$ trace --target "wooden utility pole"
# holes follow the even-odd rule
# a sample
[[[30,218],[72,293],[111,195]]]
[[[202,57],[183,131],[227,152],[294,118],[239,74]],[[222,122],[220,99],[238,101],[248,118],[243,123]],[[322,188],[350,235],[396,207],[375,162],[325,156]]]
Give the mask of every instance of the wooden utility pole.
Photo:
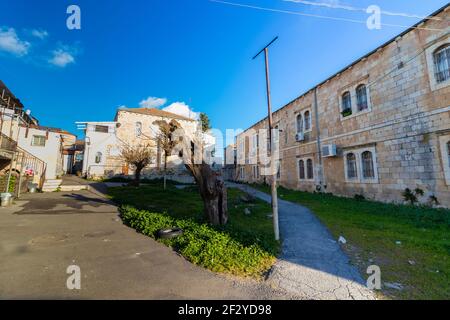
[[[276,157],[275,146],[275,138],[273,132],[273,120],[272,115],[270,86],[269,65],[269,53],[268,49],[270,45],[274,43],[279,37],[276,37],[252,58],[254,59],[264,52],[265,60],[266,89],[267,93],[268,114],[269,128],[270,151],[271,159],[270,164],[271,168],[270,168],[272,177],[271,182],[271,200],[273,216],[273,224],[274,228],[275,240],[279,240],[279,225],[278,212],[277,183],[277,168],[275,168]]]

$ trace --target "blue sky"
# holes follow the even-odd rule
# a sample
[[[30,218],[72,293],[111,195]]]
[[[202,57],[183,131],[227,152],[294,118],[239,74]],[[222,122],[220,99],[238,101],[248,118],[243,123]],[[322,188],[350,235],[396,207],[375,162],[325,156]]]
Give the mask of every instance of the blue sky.
[[[381,30],[368,30],[365,24],[294,15],[252,8],[239,7],[203,0],[70,0],[43,0],[39,1],[15,0],[1,0],[0,21],[0,78],[22,101],[40,121],[42,125],[64,128],[81,136],[82,132],[76,130],[75,121],[89,121],[112,120],[118,106],[138,107],[141,101],[150,97],[159,97],[155,105],[183,102],[196,111],[206,112],[210,116],[213,126],[222,130],[229,128],[246,128],[266,115],[266,103],[263,59],[251,60],[252,56],[276,35],[280,38],[270,51],[273,106],[277,109],[356,59],[403,31],[406,27],[383,26]],[[446,4],[445,0],[309,0],[313,2],[348,5],[361,8],[375,4],[385,11],[425,16]],[[280,0],[228,0],[232,2],[267,8],[364,21],[369,17],[366,13]],[[66,9],[71,3],[81,7],[81,30],[67,30],[66,25]],[[382,23],[409,26],[421,19],[416,17],[390,16],[382,15]]]

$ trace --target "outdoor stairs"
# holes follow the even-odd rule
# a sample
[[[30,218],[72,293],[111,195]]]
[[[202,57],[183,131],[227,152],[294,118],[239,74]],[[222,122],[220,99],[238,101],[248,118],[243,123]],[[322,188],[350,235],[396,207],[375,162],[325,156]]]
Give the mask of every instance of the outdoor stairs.
[[[47,179],[44,183],[42,190],[44,192],[53,192],[60,191],[64,192],[75,191],[86,190],[88,186],[87,185],[79,184],[69,184],[63,183],[63,179]]]

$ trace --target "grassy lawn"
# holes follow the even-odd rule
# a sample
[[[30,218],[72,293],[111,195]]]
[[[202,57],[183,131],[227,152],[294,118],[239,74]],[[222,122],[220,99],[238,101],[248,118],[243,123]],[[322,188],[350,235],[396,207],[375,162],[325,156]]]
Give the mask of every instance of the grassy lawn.
[[[329,229],[337,240],[340,235],[344,236],[348,243],[342,246],[351,258],[353,263],[360,268],[361,274],[366,275],[366,270],[369,265],[375,264],[381,267],[382,282],[399,283],[404,286],[404,290],[399,290],[383,288],[383,293],[389,297],[404,299],[450,299],[450,210],[402,205],[385,204],[378,202],[339,197],[327,194],[310,193],[290,190],[280,187],[278,193],[281,199],[299,203],[311,209]],[[252,185],[260,190],[269,193],[269,186]]]
[[[184,230],[184,234],[178,238],[167,240],[159,240],[180,253],[190,261],[214,271],[259,278],[271,267],[279,250],[279,243],[274,240],[273,229],[271,219],[267,217],[271,210],[269,205],[262,201],[253,198],[250,202],[242,201],[241,196],[245,194],[235,189],[228,189],[229,223],[225,226],[211,226],[205,223],[201,198],[195,186],[188,186],[183,189],[177,189],[173,183],[169,183],[166,190],[163,190],[161,182],[157,181],[140,187],[117,187],[108,189],[109,197],[121,206],[122,218],[126,224],[134,228],[138,231],[154,238],[158,229],[169,227],[180,227]],[[245,208],[249,208],[252,213],[245,215]]]

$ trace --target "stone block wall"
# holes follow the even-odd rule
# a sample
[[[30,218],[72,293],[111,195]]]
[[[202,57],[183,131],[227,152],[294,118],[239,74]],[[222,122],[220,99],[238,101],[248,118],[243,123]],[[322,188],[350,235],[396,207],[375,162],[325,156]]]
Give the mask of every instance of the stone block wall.
[[[449,18],[448,7],[436,16],[442,18],[425,21],[420,28],[413,29],[361,59],[272,114],[275,123],[281,129],[279,141],[281,170],[280,185],[297,190],[314,191],[319,185],[321,190],[339,195],[352,197],[358,193],[368,198],[389,202],[403,202],[402,192],[407,188],[411,189],[420,188],[426,193],[419,200],[426,203],[433,194],[443,206],[450,207],[450,155],[446,145],[450,138],[450,80],[436,84],[433,56],[435,50],[450,43],[448,22]],[[347,179],[345,156],[349,153],[358,153],[361,158],[364,151],[370,151],[374,159],[374,179],[363,179],[360,171],[357,179]],[[305,133],[305,140],[300,142],[295,139],[297,131],[296,119],[298,114],[304,114],[305,110],[310,110],[311,120],[311,130]],[[246,175],[240,180],[250,182],[262,182],[264,177],[255,178],[252,171],[255,163],[250,161],[249,148],[246,144],[245,153],[246,163],[242,163]],[[356,87],[365,84],[368,100],[368,109],[358,112],[356,105]],[[299,179],[299,160],[313,160],[314,174],[313,179]],[[237,148],[239,153],[239,141],[250,140],[256,129],[269,128],[265,118],[237,137]],[[350,91],[353,110],[350,116],[342,116],[342,94]],[[322,148],[326,145],[337,145],[337,155],[332,157],[320,157],[319,142]],[[361,159],[358,159],[358,170],[362,170]],[[315,99],[317,93],[317,111]]]

